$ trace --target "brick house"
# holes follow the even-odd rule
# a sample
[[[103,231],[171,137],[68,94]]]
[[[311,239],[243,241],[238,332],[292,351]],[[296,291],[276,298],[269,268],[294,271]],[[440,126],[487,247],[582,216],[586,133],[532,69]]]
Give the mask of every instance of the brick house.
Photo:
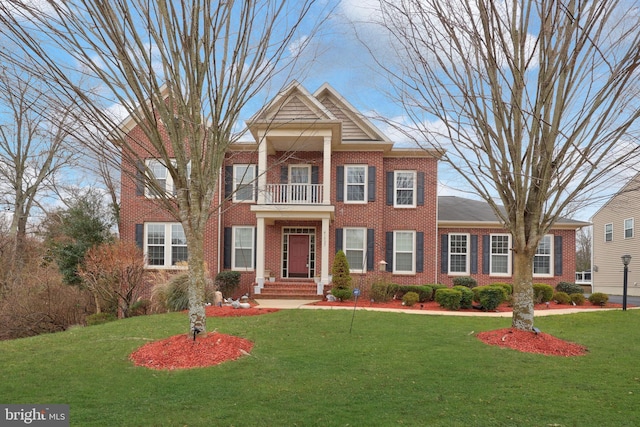
[[[456,198],[437,198],[437,172],[439,153],[433,150],[398,148],[327,83],[312,94],[295,81],[246,123],[254,142],[234,144],[227,152],[216,199],[217,207],[205,236],[206,261],[212,274],[228,269],[240,271],[243,290],[266,295],[284,287],[299,288],[298,293],[321,295],[330,281],[330,271],[335,253],[340,249],[346,253],[355,283],[377,277],[382,266],[395,284],[450,283],[456,275],[474,275],[480,283],[510,280],[510,240],[494,216],[486,214],[487,204]],[[135,180],[123,175],[120,230],[122,239],[135,241],[143,248],[149,267],[174,270],[178,262],[186,259],[187,249],[181,225],[161,210]],[[573,280],[575,261],[575,231],[582,223],[563,221],[545,243],[540,256],[541,281]],[[166,179],[166,189],[171,190],[170,178],[152,158],[144,158],[156,178]],[[460,216],[458,211],[478,212],[481,204],[486,215],[475,217]],[[135,125],[129,125],[124,132],[136,132]],[[471,211],[467,203],[475,203]]]

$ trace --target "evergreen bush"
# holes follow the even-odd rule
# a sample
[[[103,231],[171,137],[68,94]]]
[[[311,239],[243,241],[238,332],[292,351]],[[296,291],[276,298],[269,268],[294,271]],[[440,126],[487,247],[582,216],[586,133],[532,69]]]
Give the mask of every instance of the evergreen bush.
[[[235,293],[239,286],[241,277],[240,272],[236,271],[222,271],[216,275],[214,284],[218,291],[220,291],[225,298],[233,297]]]
[[[584,294],[580,293],[569,294],[572,302],[579,306],[585,305],[584,304],[586,300]]]
[[[554,289],[552,286],[545,284],[533,284],[534,298],[535,303],[543,303],[551,301],[553,299]]]
[[[352,295],[352,278],[350,275],[350,270],[347,258],[344,252],[341,250],[336,253],[332,269],[332,287],[331,294],[335,296],[338,300],[344,301],[350,299]]]
[[[577,293],[582,294],[584,293],[583,287],[575,283],[565,282],[559,282],[556,287],[556,291],[563,292],[567,293],[568,295]]]
[[[568,304],[572,301],[571,300],[570,296],[565,292],[559,291],[561,292],[556,291],[554,294],[553,299],[555,301],[559,304]]]
[[[477,296],[477,302],[479,302],[482,307],[483,311],[492,311],[496,310],[501,303],[507,298],[506,292],[504,288],[499,286],[487,285],[489,286],[482,286],[477,288],[478,290],[476,294]]]
[[[463,276],[459,277],[454,277],[453,282],[454,287],[457,286],[464,286],[471,289],[477,286],[477,282],[474,278],[467,276]]]
[[[499,286],[503,288],[504,288],[507,293],[507,295],[512,295],[513,293],[513,287],[511,284],[507,283],[499,282],[494,283],[490,284],[494,286]]]
[[[460,308],[467,309],[472,307],[473,299],[474,295],[473,291],[469,288],[465,286],[454,286],[453,289],[461,292]]]
[[[393,297],[393,293],[390,292],[390,288],[389,284],[382,280],[378,280],[373,282],[371,286],[370,293],[370,297],[373,301],[378,302],[386,302],[390,301]]]
[[[408,306],[412,306],[419,301],[419,297],[418,293],[411,291],[406,293],[405,294],[402,299],[403,305]]]
[[[590,295],[588,299],[593,305],[604,306],[608,301],[608,295],[601,293],[597,292]]]
[[[418,292],[419,298],[419,302],[427,302],[432,300],[433,296],[433,289],[431,286],[427,285],[423,285],[421,286],[417,286],[416,289],[417,294]]]
[[[462,292],[456,289],[444,288],[436,290],[435,296],[435,300],[440,306],[449,310],[459,310],[461,306]]]

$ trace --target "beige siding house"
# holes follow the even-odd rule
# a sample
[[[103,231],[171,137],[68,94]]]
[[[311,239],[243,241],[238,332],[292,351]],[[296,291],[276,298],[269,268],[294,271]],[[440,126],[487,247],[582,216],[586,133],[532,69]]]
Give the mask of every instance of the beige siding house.
[[[592,263],[593,269],[592,278],[593,292],[601,292],[613,295],[623,295],[623,265],[621,257],[627,254],[632,256],[629,266],[628,279],[628,296],[640,296],[640,231],[637,226],[640,219],[640,174],[637,174],[592,217],[593,229],[592,252],[593,259]]]

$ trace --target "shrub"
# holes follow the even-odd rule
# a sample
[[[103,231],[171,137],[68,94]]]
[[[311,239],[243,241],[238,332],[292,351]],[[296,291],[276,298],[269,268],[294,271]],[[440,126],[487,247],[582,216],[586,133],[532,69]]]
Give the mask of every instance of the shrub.
[[[351,286],[352,280],[350,273],[348,261],[344,252],[341,250],[336,253],[332,269],[332,288],[331,293],[340,300],[347,300],[351,298],[352,294]]]
[[[240,272],[236,271],[222,271],[216,275],[215,279],[214,284],[217,290],[221,292],[224,297],[233,297],[240,283]]]
[[[493,283],[490,285],[497,286],[504,288],[507,293],[507,295],[512,295],[513,293],[513,287],[512,285],[508,283],[496,282],[497,283]]]
[[[417,294],[418,292],[419,298],[419,302],[424,302],[431,301],[433,297],[433,289],[431,286],[427,285],[423,285],[421,286],[417,286],[416,289]]]
[[[467,309],[472,307],[474,292],[469,288],[465,286],[455,286],[452,288],[461,292],[460,308]]]
[[[151,301],[146,299],[140,299],[132,304],[129,308],[129,316],[136,316],[145,315],[150,312],[151,305]]]
[[[477,282],[474,278],[467,276],[463,276],[459,277],[454,277],[453,282],[454,287],[457,286],[463,286],[471,289],[477,286]]]
[[[448,286],[441,284],[430,284],[429,286],[432,288],[433,292],[431,299],[431,300],[435,300],[435,293],[436,293],[438,289],[449,289]]]
[[[580,293],[578,294],[583,294],[584,292],[583,287],[579,285],[574,283],[566,282],[559,282],[556,287],[556,291],[560,292],[564,292],[568,294],[568,295],[575,294]]]
[[[447,308],[449,310],[459,310],[461,305],[462,294],[459,290],[446,288],[442,288],[437,290],[435,294],[435,299],[441,307]]]
[[[535,303],[542,303],[551,301],[553,297],[554,291],[553,287],[549,285],[545,284],[533,284],[534,298]]]
[[[189,277],[187,273],[184,273],[173,276],[168,283],[166,289],[166,303],[168,311],[180,311],[188,309],[189,305],[188,296],[188,291]]]
[[[555,301],[559,304],[568,304],[571,300],[570,296],[565,292],[559,291],[561,292],[556,291],[554,294],[553,299]]]
[[[607,295],[603,293],[596,292],[598,293],[594,293],[589,296],[588,300],[594,305],[605,306],[608,301],[608,295]]]
[[[405,294],[402,299],[403,305],[408,306],[412,306],[419,301],[419,297],[418,293],[411,291]]]
[[[86,320],[87,326],[99,325],[102,324],[117,320],[116,316],[110,313],[102,312],[101,313],[97,313],[87,316],[86,315]]]
[[[581,293],[575,293],[569,295],[572,302],[579,306],[584,305],[585,301],[586,301],[585,296]]]
[[[390,290],[389,284],[383,281],[378,280],[373,283],[370,290],[370,297],[373,301],[380,302],[387,302],[391,300],[393,296],[393,294]]]
[[[507,297],[505,289],[502,287],[489,285],[476,288],[478,289],[477,293],[476,293],[478,301],[482,307],[483,311],[492,311],[497,309],[497,308]]]

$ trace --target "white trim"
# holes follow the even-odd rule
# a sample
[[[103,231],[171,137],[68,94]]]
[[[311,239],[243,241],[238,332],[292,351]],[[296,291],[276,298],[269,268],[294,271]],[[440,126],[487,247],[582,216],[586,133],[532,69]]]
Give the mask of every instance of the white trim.
[[[635,233],[634,229],[635,225],[635,222],[633,217],[631,218],[624,219],[623,224],[623,233],[624,239],[631,239],[634,237]],[[627,221],[631,221],[631,227],[627,229]],[[630,230],[632,235],[628,236],[627,235],[627,231]]]
[[[416,230],[397,230],[393,232],[393,274],[409,274],[414,275],[416,272]],[[411,250],[412,260],[412,266],[410,271],[397,269],[397,258],[398,252],[397,235],[400,233],[410,233],[412,236],[412,246]],[[410,252],[404,251],[401,253],[408,253]]]
[[[233,198],[233,202],[238,203],[252,203],[256,201],[256,188],[257,182],[256,171],[257,169],[255,164],[233,164],[233,174],[232,179],[233,185],[232,190]],[[241,185],[251,187],[251,198],[247,199],[237,199],[238,187]],[[236,171],[240,168],[244,168],[245,172],[244,172],[243,176],[239,177]],[[247,177],[247,172],[252,170],[253,177],[249,177],[249,181],[245,183],[244,181]]]
[[[614,239],[614,234],[613,232],[614,228],[613,223],[608,223],[604,224],[604,241],[605,243],[612,242]],[[611,228],[610,232],[607,232],[607,226],[610,226]],[[610,236],[610,240],[607,240],[607,235],[609,234]]]
[[[187,269],[187,266],[178,266],[173,263],[172,256],[172,249],[174,246],[187,247],[185,235],[185,244],[173,245],[172,238],[173,226],[178,226],[182,229],[182,224],[177,222],[149,222],[144,223],[143,244],[143,251],[145,262],[145,266],[148,268],[161,269]],[[149,246],[156,247],[163,246],[163,265],[155,265],[149,264]],[[149,226],[155,226],[162,227],[163,231],[163,244],[149,244]]]
[[[448,267],[448,275],[455,276],[468,276],[470,273],[470,233],[448,233],[448,243],[447,241],[448,249],[447,255],[448,257],[447,261]],[[452,261],[451,259],[453,254],[452,250],[452,236],[463,236],[466,238],[465,253],[457,252],[456,251],[455,255],[465,255],[465,271],[451,271]]]
[[[255,226],[251,225],[252,226],[232,226],[232,233],[231,256],[231,262],[232,270],[237,271],[254,271],[255,266],[254,265],[256,241],[256,237]],[[241,229],[247,229],[251,230],[251,242],[250,246],[246,247],[236,247],[236,231]],[[250,249],[251,253],[249,260],[249,266],[236,266],[236,249],[245,250]]]
[[[543,236],[540,241],[533,260],[533,266],[534,271],[533,273],[533,277],[537,277],[541,278],[543,277],[548,278],[554,276],[554,255],[555,257],[554,250],[554,234],[548,234]],[[543,256],[548,257],[549,261],[549,273],[539,274],[541,273],[535,273],[535,259],[539,256]],[[538,255],[537,252],[539,250],[540,246],[543,242],[543,240],[549,238],[549,254],[544,254]]]
[[[343,227],[343,238],[342,247],[346,256],[349,250],[355,250],[353,251],[362,250],[362,259],[359,266],[355,266],[350,264],[350,272],[355,273],[366,273],[367,239],[367,228],[363,227]],[[347,237],[347,230],[356,230],[362,232],[362,240],[363,246],[360,248],[348,248],[347,245],[349,241]]]
[[[417,205],[417,171],[413,170],[395,170],[393,176],[394,181],[393,184],[393,204],[394,208],[401,208],[399,209],[408,208],[415,208]],[[397,185],[398,179],[398,174],[412,174],[413,185],[411,190],[412,190],[412,204],[397,204],[397,196],[398,190],[408,190],[408,188],[404,188],[398,189]]]
[[[366,204],[368,201],[368,165],[364,164],[345,164],[344,167],[344,203],[349,204]],[[364,180],[362,184],[363,190],[363,200],[349,200],[349,190],[348,192],[349,185],[355,186],[360,184],[351,183],[351,185],[348,181],[348,168],[360,168],[364,169]]]
[[[489,240],[489,275],[497,277],[510,277],[512,274],[512,253],[511,248],[512,244],[511,242],[512,238],[511,234],[507,233],[491,233]],[[504,237],[505,235],[508,238],[507,243],[507,251],[506,255],[507,259],[507,272],[493,272],[493,259],[494,255],[499,256],[505,256],[505,254],[493,254],[493,237]]]

